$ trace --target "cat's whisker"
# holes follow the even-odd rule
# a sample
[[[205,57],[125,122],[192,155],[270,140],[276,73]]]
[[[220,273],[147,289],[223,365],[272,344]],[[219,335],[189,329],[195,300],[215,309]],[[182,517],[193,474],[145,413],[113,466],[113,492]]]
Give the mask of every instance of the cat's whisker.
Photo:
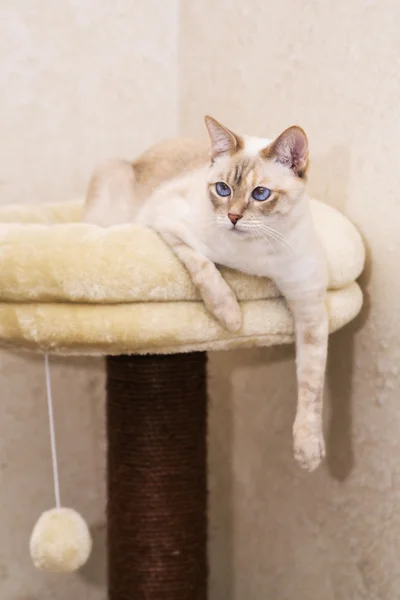
[[[268,228],[268,230],[279,238],[288,243],[289,243],[285,235],[280,232],[277,230],[268,226],[264,225],[264,226]]]
[[[249,215],[240,223],[239,230],[260,240],[266,241],[271,249],[275,251],[274,247],[271,240],[272,240],[290,249],[294,255],[296,254],[294,248],[282,233],[262,222],[259,218]],[[216,215],[207,220],[208,225],[216,225],[221,228],[228,229],[229,225],[225,216],[220,215]]]
[[[264,223],[260,223],[261,227],[266,230],[274,234],[278,237],[282,239],[286,239],[286,237],[282,233],[275,229],[269,226]]]
[[[278,239],[285,243],[287,242],[289,245],[289,243],[285,236],[281,234],[275,230],[271,229],[268,229],[268,231]]]
[[[260,227],[262,224],[260,220],[250,215],[245,222],[241,224],[241,230],[246,231],[246,233],[250,233],[250,235],[256,239],[267,242],[272,251],[276,251],[275,250],[272,243],[269,237],[273,237],[263,233],[260,229]]]
[[[283,234],[276,230],[263,224],[259,227],[267,234],[278,242],[287,247],[292,251],[295,256],[297,254],[296,253],[293,247]]]
[[[272,247],[271,241],[269,240],[273,239],[272,240],[281,244],[284,245],[283,241],[279,238],[277,237],[271,232],[267,230],[264,230],[260,228],[259,233],[261,235],[262,239],[267,240]]]
[[[275,250],[271,242],[268,238],[268,236],[264,235],[260,231],[256,229],[254,232],[256,239],[267,242],[272,251],[274,252]]]
[[[280,244],[282,245],[280,246],[287,247],[295,256],[295,252],[294,249],[290,243],[287,240],[278,238],[279,237],[275,237],[273,233],[269,232],[270,237]]]

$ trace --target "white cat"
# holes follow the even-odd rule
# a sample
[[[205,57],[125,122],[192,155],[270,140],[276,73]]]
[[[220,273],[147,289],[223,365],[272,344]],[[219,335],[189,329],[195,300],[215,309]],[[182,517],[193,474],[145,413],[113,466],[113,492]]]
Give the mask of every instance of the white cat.
[[[210,117],[205,118],[211,142],[211,152],[197,140],[174,140],[160,143],[147,151],[132,164],[124,161],[111,161],[97,170],[89,186],[85,214],[85,221],[105,226],[126,222],[135,222],[151,228],[158,232],[187,268],[209,311],[229,330],[237,331],[241,325],[240,307],[232,291],[214,265],[218,263],[249,274],[273,278],[286,300],[295,319],[297,356],[298,403],[293,431],[295,457],[304,468],[311,470],[317,467],[325,453],[322,425],[322,402],[328,338],[328,320],[326,306],[327,273],[324,255],[313,226],[304,179],[308,162],[308,142],[304,131],[298,127],[289,128],[273,141],[265,139],[237,135]]]

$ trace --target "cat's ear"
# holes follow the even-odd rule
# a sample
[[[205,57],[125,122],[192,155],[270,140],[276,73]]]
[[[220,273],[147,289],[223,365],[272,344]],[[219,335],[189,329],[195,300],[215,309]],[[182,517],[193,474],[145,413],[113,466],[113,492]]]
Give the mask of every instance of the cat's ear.
[[[243,142],[241,138],[210,116],[205,116],[205,122],[211,142],[211,158],[214,159],[220,156],[228,154],[232,155],[243,147]]]
[[[281,135],[262,151],[261,154],[264,158],[273,159],[289,168],[299,177],[304,177],[307,171],[309,150],[307,137],[303,129],[297,126],[292,126],[284,131]]]

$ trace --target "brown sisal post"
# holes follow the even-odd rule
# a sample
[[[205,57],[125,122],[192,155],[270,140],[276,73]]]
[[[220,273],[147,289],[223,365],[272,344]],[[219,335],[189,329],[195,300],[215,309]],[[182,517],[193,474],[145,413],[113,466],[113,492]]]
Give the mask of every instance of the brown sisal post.
[[[186,354],[107,357],[108,502],[109,600],[207,600],[206,528],[207,488],[206,481],[206,429],[207,413],[206,390],[206,353],[190,353]]]

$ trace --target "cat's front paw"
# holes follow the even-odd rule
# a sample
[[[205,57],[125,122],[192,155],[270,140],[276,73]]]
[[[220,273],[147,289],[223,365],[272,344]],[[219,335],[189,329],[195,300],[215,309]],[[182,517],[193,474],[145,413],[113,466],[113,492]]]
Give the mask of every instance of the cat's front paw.
[[[296,460],[302,468],[310,472],[315,470],[319,465],[325,456],[325,443],[321,425],[304,420],[296,420],[293,429],[293,433],[294,455]]]
[[[213,312],[215,316],[224,328],[231,332],[236,332],[241,328],[242,322],[242,315],[240,306],[233,292],[229,289],[229,293],[223,295],[220,300],[213,308]]]

